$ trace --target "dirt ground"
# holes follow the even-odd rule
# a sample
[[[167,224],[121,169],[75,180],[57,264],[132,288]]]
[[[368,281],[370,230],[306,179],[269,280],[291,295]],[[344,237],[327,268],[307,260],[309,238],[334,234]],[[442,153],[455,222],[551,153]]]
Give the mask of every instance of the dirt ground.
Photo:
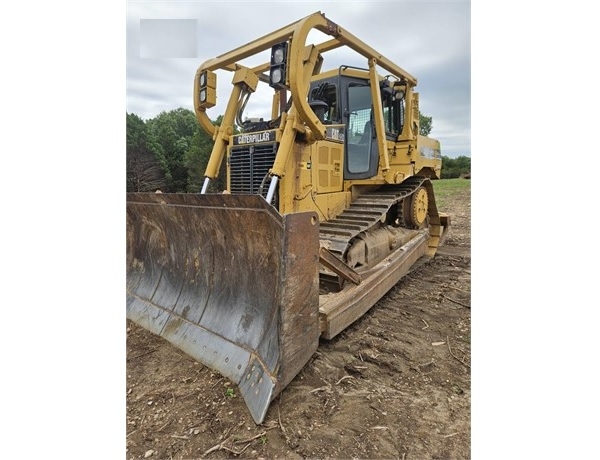
[[[433,260],[407,275],[364,316],[332,341],[322,341],[317,352],[298,375],[271,404],[263,424],[255,425],[235,386],[222,376],[192,359],[160,338],[127,321],[127,418],[126,458],[177,459],[215,458],[383,458],[406,459],[469,459],[471,455],[471,328],[470,187],[438,200],[438,207],[451,215],[452,227],[446,242]]]

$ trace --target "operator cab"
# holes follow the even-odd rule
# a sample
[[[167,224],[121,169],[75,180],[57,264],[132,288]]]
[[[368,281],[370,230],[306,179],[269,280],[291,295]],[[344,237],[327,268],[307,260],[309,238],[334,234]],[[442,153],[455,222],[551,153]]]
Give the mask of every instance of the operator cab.
[[[377,176],[379,157],[379,152],[373,112],[373,104],[369,79],[343,75],[343,67],[336,75],[315,81],[311,83],[308,102],[324,125],[341,124],[345,125],[345,145],[344,180],[365,179]],[[401,132],[404,119],[404,100],[394,97],[395,92],[385,90],[389,85],[388,79],[381,80],[383,114],[386,131],[386,138],[395,141]]]

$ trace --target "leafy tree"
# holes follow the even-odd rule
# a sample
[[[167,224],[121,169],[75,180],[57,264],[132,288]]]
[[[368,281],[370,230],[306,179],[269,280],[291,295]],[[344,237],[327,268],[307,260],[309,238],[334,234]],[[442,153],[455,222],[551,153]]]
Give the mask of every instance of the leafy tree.
[[[143,192],[152,191],[165,188],[167,179],[166,170],[166,162],[161,147],[152,134],[143,120],[138,115],[126,113],[126,188],[127,192]]]
[[[147,122],[153,134],[162,148],[167,165],[168,171],[166,188],[168,192],[186,192],[188,184],[188,170],[185,159],[186,153],[190,150],[192,138],[200,130],[194,113],[187,109],[180,108],[167,112],[163,111],[156,117]]]
[[[419,112],[419,134],[423,136],[428,136],[431,132],[433,127],[432,124],[432,117],[428,117]]]

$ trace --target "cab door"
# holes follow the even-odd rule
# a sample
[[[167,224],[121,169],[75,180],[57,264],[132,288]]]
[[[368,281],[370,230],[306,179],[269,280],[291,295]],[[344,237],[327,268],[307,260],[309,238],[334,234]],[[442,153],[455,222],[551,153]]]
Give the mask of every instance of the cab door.
[[[365,179],[377,175],[379,155],[373,119],[373,109],[370,86],[365,81],[355,80],[348,80],[346,84],[346,108],[345,114],[346,132],[346,153],[344,173],[344,179]]]

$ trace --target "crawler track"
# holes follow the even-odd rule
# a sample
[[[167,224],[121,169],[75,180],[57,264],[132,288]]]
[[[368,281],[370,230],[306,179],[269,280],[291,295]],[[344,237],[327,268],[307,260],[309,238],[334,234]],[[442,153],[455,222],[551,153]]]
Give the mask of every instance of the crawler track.
[[[321,223],[319,235],[321,243],[340,259],[345,261],[345,256],[355,237],[362,233],[379,227],[382,223],[389,222],[389,213],[391,209],[413,194],[422,186],[426,188],[428,195],[429,208],[428,213],[431,238],[427,255],[432,258],[439,244],[440,228],[440,217],[438,213],[432,187],[429,178],[422,176],[414,176],[397,185],[386,185],[376,191],[363,193],[343,212],[333,220]],[[403,220],[401,211],[394,218],[398,218],[401,227],[407,226]]]

